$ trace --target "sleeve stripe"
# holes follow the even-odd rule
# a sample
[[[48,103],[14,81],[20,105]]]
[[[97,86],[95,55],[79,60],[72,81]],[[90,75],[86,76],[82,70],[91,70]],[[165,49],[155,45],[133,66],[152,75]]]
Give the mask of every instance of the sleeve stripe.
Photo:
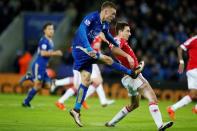
[[[185,44],[184,46],[183,44],[179,46],[185,51],[187,51],[187,47],[186,49]]]
[[[183,45],[188,46],[193,40],[197,39],[197,36],[193,37],[184,42]]]

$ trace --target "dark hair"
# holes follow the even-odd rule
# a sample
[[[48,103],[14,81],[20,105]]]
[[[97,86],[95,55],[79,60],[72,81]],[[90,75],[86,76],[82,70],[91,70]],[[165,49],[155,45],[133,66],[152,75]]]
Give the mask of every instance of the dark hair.
[[[126,25],[127,26],[131,26],[126,22],[117,22],[116,25],[115,30],[117,35],[120,30],[123,31]]]
[[[117,9],[116,5],[112,2],[108,1],[105,1],[102,5],[101,7],[101,11],[106,8],[109,7],[116,9]]]
[[[47,27],[53,25],[51,22],[46,22],[48,23],[45,23],[42,30],[44,31]]]

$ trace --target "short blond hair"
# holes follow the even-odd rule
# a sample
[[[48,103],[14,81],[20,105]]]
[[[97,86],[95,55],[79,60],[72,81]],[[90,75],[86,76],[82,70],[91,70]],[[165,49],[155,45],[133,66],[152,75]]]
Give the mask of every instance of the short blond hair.
[[[109,1],[105,1],[105,3],[104,1],[101,7],[101,11],[106,8],[109,7],[114,8],[116,11],[117,7],[114,3]]]

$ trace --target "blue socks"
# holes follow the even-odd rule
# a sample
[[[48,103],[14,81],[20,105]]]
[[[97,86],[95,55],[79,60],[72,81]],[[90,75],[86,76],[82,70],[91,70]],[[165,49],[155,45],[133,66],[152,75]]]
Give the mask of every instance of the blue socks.
[[[114,62],[113,63],[111,66],[116,70],[124,73],[124,74],[131,75],[133,71],[130,69],[129,69],[122,65],[118,63]]]
[[[36,88],[32,88],[28,93],[27,98],[24,100],[24,104],[29,104],[30,102],[36,94],[37,92],[38,91],[34,89]]]
[[[84,101],[88,88],[81,84],[80,84],[77,94],[77,100],[76,98],[75,108],[73,109],[80,110],[81,108],[81,106]]]

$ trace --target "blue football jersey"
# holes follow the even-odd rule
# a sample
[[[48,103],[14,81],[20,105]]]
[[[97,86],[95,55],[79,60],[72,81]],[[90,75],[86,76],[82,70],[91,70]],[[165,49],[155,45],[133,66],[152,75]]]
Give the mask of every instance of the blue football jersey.
[[[38,46],[36,59],[35,59],[34,63],[36,63],[44,67],[46,67],[48,63],[50,57],[47,57],[41,56],[41,50],[47,51],[51,51],[55,48],[54,47],[53,41],[48,39],[44,36],[40,39]]]
[[[73,40],[72,45],[73,47],[80,46],[86,48],[90,51],[93,50],[90,45],[97,35],[101,32],[103,32],[104,33],[107,40],[116,46],[117,46],[117,44],[116,42],[113,38],[109,32],[109,29],[110,27],[108,22],[103,22],[101,21],[99,12],[96,11],[96,12],[91,13],[86,16],[82,21],[80,25],[75,34],[75,36]]]

